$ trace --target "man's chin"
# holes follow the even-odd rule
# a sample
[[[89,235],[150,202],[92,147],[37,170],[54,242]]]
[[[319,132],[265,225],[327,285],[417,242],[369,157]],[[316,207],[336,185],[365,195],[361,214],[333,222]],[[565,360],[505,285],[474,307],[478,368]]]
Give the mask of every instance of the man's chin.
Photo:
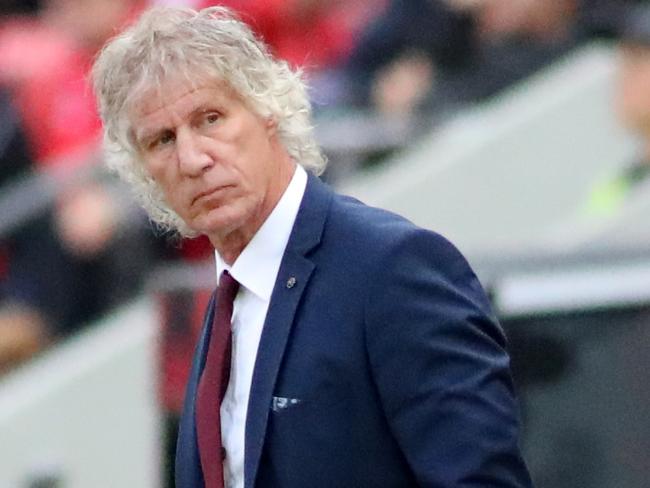
[[[239,220],[234,218],[225,218],[223,215],[218,218],[210,218],[209,216],[198,221],[194,222],[191,228],[201,234],[208,236],[209,238],[214,237],[219,238],[226,236],[234,231],[239,227]]]

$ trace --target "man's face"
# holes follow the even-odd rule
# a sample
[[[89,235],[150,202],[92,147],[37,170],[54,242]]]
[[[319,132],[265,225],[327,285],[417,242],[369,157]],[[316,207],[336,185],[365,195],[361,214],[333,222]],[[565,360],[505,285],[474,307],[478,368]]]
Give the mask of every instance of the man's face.
[[[558,34],[558,30],[563,31],[574,16],[577,8],[577,0],[555,0],[551,1],[529,0],[482,0],[477,11],[479,31],[488,39],[497,39],[514,35],[530,36],[543,39]]]
[[[618,95],[618,111],[625,125],[634,130],[639,131],[646,137],[650,137],[650,46],[626,44],[621,48],[620,81]]]
[[[186,83],[166,82],[159,92],[162,96],[153,96],[134,106],[131,116],[134,137],[147,170],[163,191],[167,202],[192,230],[209,236],[215,246],[230,235],[243,234],[250,238],[268,215],[286,187],[286,176],[294,166],[277,140],[275,123],[256,115],[231,88],[220,82],[207,82],[192,86]]]

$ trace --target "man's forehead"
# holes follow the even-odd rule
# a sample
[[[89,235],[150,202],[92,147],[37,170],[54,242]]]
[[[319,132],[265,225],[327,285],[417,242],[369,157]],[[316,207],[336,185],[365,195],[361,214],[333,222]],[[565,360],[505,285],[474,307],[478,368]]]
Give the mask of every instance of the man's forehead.
[[[216,99],[232,97],[233,92],[224,81],[213,79],[198,79],[194,80],[180,79],[172,79],[143,89],[131,105],[131,116],[139,118],[144,117],[173,106],[193,103],[197,99]]]

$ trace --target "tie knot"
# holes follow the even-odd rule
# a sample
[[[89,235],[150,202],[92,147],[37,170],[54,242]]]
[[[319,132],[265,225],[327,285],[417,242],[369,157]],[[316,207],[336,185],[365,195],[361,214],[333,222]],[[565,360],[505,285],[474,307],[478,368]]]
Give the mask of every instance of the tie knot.
[[[238,291],[240,284],[232,276],[228,271],[223,271],[220,277],[218,287],[217,294],[221,296],[225,302],[229,303],[233,302]]]

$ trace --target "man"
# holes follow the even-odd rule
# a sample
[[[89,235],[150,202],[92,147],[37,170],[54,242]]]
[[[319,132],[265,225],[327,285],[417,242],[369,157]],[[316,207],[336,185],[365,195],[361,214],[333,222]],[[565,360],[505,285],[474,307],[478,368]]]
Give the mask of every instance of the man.
[[[226,9],[217,7],[196,12],[184,9],[154,9],[106,46],[94,65],[94,77],[111,165],[132,184],[153,219],[163,227],[188,235],[206,234],[215,248],[219,286],[207,312],[190,377],[178,441],[176,475],[178,487],[336,487],[460,486],[527,487],[531,484],[518,447],[518,421],[504,338],[477,280],[461,255],[439,235],[418,228],[401,218],[336,194],[307,172],[319,173],[325,164],[310,130],[308,98],[299,76],[269,54],[265,46]]]
[[[634,160],[626,162],[622,167],[598,180],[592,189],[583,212],[591,220],[595,218],[610,221],[623,215],[628,209],[631,202],[645,192],[649,184],[650,170],[650,87],[650,5],[640,4],[629,9],[626,15],[622,17],[619,28],[620,41],[618,48],[620,58],[616,96],[616,109],[620,122],[638,138],[639,151]]]

